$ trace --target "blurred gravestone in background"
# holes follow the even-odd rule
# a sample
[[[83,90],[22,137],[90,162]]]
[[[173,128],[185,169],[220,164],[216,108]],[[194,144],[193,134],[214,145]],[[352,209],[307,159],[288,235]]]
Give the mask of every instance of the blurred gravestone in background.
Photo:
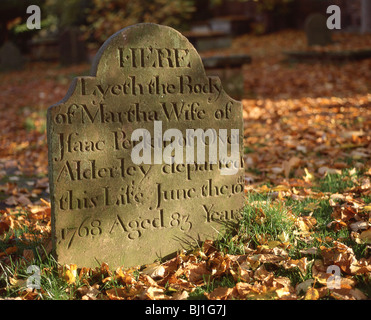
[[[6,41],[2,46],[0,49],[0,71],[3,71],[18,70],[23,68],[25,61],[25,60],[20,51],[12,42],[8,41]]]
[[[326,16],[316,13],[311,15],[306,19],[305,26],[305,31],[306,33],[308,46],[313,46],[317,45],[324,46],[332,43],[331,31],[328,29],[326,24],[327,20]]]

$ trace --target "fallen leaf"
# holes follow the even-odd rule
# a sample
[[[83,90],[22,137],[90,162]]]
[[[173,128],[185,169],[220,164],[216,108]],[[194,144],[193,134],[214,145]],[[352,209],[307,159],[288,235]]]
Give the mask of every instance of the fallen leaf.
[[[77,274],[77,266],[76,264],[72,264],[68,265],[67,264],[62,267],[62,271],[64,279],[66,280],[68,284],[74,284],[76,280]]]
[[[359,237],[362,242],[365,243],[370,244],[371,242],[371,228],[370,228],[367,230],[362,232]]]
[[[188,292],[184,290],[185,291],[179,292],[177,292],[172,295],[171,300],[187,300],[189,296]]]
[[[81,299],[84,300],[96,300],[98,295],[99,294],[100,294],[99,288],[99,284],[95,284],[92,286],[83,286],[78,288],[77,291],[81,296]]]
[[[316,289],[312,287],[310,288],[306,291],[306,293],[304,299],[307,300],[318,300],[319,298],[319,294],[317,290],[318,289]]]
[[[314,281],[313,279],[309,279],[296,285],[295,290],[297,294],[300,294],[302,292],[306,293],[308,289],[312,287],[314,283]]]
[[[9,255],[14,253],[17,252],[18,249],[17,246],[11,246],[13,247],[8,247],[4,252],[0,252],[0,257]]]
[[[165,267],[157,263],[155,263],[146,267],[142,272],[142,273],[147,275],[154,279],[156,279],[164,277],[165,273]]]
[[[227,300],[233,292],[235,290],[232,288],[222,287],[218,287],[213,290],[213,291],[209,293],[205,293],[205,296],[210,300]]]

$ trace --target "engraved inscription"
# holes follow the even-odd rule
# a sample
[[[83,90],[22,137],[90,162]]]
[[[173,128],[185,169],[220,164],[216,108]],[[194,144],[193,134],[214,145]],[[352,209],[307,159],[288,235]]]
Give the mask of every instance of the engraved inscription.
[[[149,47],[145,48],[118,48],[119,56],[119,67],[145,68],[189,68],[191,67],[190,58],[190,52],[188,48],[183,49],[177,48],[158,48]]]

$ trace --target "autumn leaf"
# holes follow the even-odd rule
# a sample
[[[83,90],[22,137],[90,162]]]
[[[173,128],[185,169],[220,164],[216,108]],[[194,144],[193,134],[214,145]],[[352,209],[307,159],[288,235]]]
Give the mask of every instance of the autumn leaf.
[[[283,167],[285,177],[288,178],[291,170],[292,170],[292,168],[296,167],[301,163],[301,159],[297,157],[293,156],[295,157],[291,157],[288,161],[284,161],[282,165],[282,169]]]
[[[318,289],[316,289],[312,287],[310,288],[306,291],[306,293],[304,299],[307,300],[318,300],[319,298],[319,294],[317,290]]]
[[[209,293],[205,293],[205,296],[210,300],[226,300],[231,296],[234,291],[234,288],[220,287],[218,287],[213,290],[213,291]]]
[[[13,247],[8,247],[5,251],[1,252],[0,253],[0,257],[9,255],[14,253],[18,251],[18,250],[17,246],[11,246]]]
[[[123,300],[128,296],[126,293],[124,288],[113,288],[106,290],[106,294],[110,300]]]
[[[157,263],[155,263],[146,267],[142,272],[147,275],[154,279],[164,277],[165,273],[165,267]]]
[[[99,288],[99,284],[96,284],[92,286],[83,286],[78,288],[77,291],[81,296],[81,299],[84,300],[97,300],[97,297],[100,293]]]
[[[76,264],[72,264],[68,265],[66,263],[61,269],[62,274],[64,278],[68,284],[74,284],[76,280],[77,274],[77,266]]]
[[[371,228],[368,229],[368,230],[361,232],[360,236],[359,237],[362,242],[367,244],[371,244]]]

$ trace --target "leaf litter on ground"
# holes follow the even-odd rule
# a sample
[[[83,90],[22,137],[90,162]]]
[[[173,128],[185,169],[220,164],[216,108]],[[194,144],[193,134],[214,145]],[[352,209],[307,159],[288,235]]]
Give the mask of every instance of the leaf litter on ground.
[[[370,298],[371,264],[370,250],[371,238],[371,136],[371,59],[340,64],[304,63],[291,64],[283,61],[282,48],[307,50],[303,33],[292,31],[283,31],[273,35],[259,36],[246,35],[235,39],[232,48],[225,50],[226,54],[235,52],[251,54],[253,63],[243,67],[245,96],[243,100],[245,163],[245,191],[247,202],[244,214],[256,228],[247,232],[246,223],[242,221],[233,235],[213,241],[206,241],[193,251],[179,253],[170,260],[132,268],[122,267],[112,271],[105,263],[95,268],[77,268],[75,264],[60,266],[50,263],[42,268],[41,274],[63,282],[63,298],[88,300],[105,299],[121,300],[126,299],[181,299],[204,298],[213,300],[242,299],[282,299],[307,300],[328,299],[361,300]],[[65,68],[49,63],[30,63],[25,70],[7,73],[0,80],[1,110],[5,116],[1,118],[0,161],[0,295],[10,299],[45,299],[58,296],[49,289],[26,289],[22,269],[36,262],[50,259],[51,247],[51,224],[47,169],[47,152],[45,126],[45,113],[48,106],[63,98],[73,77],[77,74],[83,74],[90,68],[86,64]],[[371,46],[371,36],[351,36],[339,34],[336,44],[320,50],[344,50]],[[334,276],[330,270],[334,265],[340,269],[340,287],[329,288],[328,281]],[[275,229],[268,229],[268,223],[273,224]],[[216,54],[212,51],[203,54]]]

